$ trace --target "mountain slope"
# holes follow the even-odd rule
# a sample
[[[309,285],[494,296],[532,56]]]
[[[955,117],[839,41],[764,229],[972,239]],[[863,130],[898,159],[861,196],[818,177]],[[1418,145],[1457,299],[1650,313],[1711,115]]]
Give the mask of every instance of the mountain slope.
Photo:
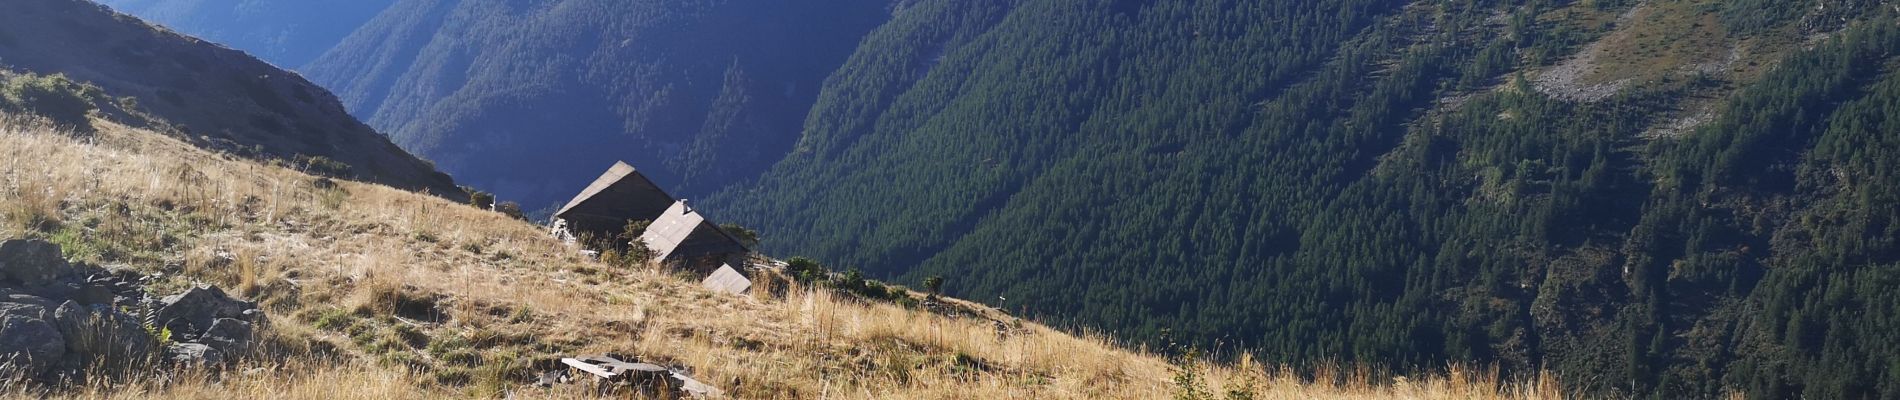
[[[98,0],[99,3],[183,33],[243,50],[285,69],[297,69],[314,60],[391,4],[394,0],[293,1],[272,0]]]
[[[48,238],[77,260],[154,276],[143,285],[170,288],[212,283],[261,306],[269,323],[259,325],[256,353],[223,371],[179,366],[88,380],[68,386],[44,387],[17,380],[0,380],[0,398],[258,398],[303,399],[570,398],[639,396],[629,391],[605,391],[583,381],[546,388],[534,385],[542,373],[567,370],[558,357],[611,353],[681,369],[739,399],[1146,398],[1230,390],[1265,398],[1562,398],[1549,380],[1508,385],[1481,371],[1453,370],[1453,375],[1414,375],[1408,382],[1339,373],[1339,384],[1311,384],[1302,376],[1259,364],[1184,363],[1194,372],[1181,372],[1160,356],[1113,347],[1100,337],[1070,335],[953,299],[943,302],[976,311],[944,314],[837,295],[821,287],[786,287],[784,296],[719,294],[655,269],[604,264],[549,236],[538,226],[435,197],[354,182],[333,181],[272,165],[220,156],[161,134],[100,121],[98,132],[83,137],[0,112],[0,237]]]
[[[1258,350],[1269,359],[1297,364],[1342,359],[1406,368],[1455,360],[1500,362],[1509,370],[1554,369],[1574,385],[1598,393],[1716,396],[1736,390],[1760,397],[1891,397],[1900,390],[1891,343],[1900,304],[1876,289],[1899,269],[1886,200],[1884,89],[1894,57],[1890,11],[1876,1],[1365,2],[1117,1],[920,2],[871,35],[826,87],[793,154],[756,182],[709,198],[702,205],[765,233],[769,250],[826,259],[911,281],[942,274],[950,291],[969,298],[1007,298],[1006,307],[1156,342],[1165,336]]]
[[[43,75],[59,74],[100,87],[107,96],[136,98],[136,108],[166,122],[173,131],[196,144],[242,155],[289,161],[343,177],[355,177],[410,190],[428,190],[441,195],[461,196],[450,178],[397,147],[387,139],[351,117],[330,93],[292,73],[277,69],[244,53],[151,27],[138,20],[84,0],[21,0],[8,2],[0,16],[0,65]]]
[[[855,0],[814,7],[796,1],[630,1],[574,0],[535,3],[488,1],[407,0],[399,2],[306,69],[313,79],[338,90],[353,112],[391,135],[401,146],[433,160],[468,183],[538,208],[561,201],[601,167],[623,158],[688,196],[754,176],[786,153],[822,79],[843,59],[861,35],[886,18],[888,0]]]

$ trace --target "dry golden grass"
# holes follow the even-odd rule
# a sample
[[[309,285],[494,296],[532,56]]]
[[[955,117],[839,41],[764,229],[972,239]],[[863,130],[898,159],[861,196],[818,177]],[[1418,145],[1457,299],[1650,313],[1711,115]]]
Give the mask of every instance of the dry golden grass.
[[[99,382],[49,394],[57,398],[428,398],[461,397],[571,398],[592,395],[577,384],[547,390],[530,386],[531,374],[550,367],[561,356],[615,352],[685,369],[737,399],[849,398],[853,399],[1170,398],[1181,393],[1176,367],[1160,356],[1116,347],[1104,336],[1061,332],[1004,316],[957,318],[885,304],[868,304],[794,287],[786,297],[718,295],[673,276],[648,269],[617,269],[583,257],[536,226],[440,199],[368,184],[340,181],[340,190],[319,189],[314,178],[296,171],[205,152],[158,134],[101,123],[99,134],[79,139],[19,118],[6,117],[0,129],[0,235],[45,237],[61,243],[79,258],[167,274],[159,290],[200,282],[216,283],[264,304],[272,320],[250,365],[215,374],[201,371],[115,382]],[[1251,386],[1258,399],[1355,398],[1470,399],[1563,397],[1548,379],[1510,385],[1478,370],[1402,379],[1324,375],[1318,385],[1251,362],[1231,364],[1196,362],[1197,384],[1223,399],[1227,390]],[[12,387],[15,396],[38,395]]]

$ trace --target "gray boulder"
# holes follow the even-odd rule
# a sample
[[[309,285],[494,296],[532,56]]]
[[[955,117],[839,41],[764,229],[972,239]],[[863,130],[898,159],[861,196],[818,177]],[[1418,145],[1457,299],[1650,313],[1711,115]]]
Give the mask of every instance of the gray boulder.
[[[52,311],[56,304],[46,299],[31,295],[15,294],[0,297],[0,316],[9,315],[24,315],[39,319],[51,319]]]
[[[18,303],[0,303],[0,366],[8,367],[0,370],[17,368],[29,376],[41,376],[62,359],[66,352],[66,344],[59,330],[46,318],[49,311],[41,305]]]
[[[204,344],[194,343],[176,343],[167,348],[168,359],[176,363],[187,364],[218,365],[224,362],[223,354],[217,350]]]
[[[247,311],[257,309],[254,304],[234,299],[216,287],[207,285],[197,287],[176,295],[166,297],[160,300],[160,305],[155,315],[158,322],[163,326],[170,329],[176,334],[183,334],[191,338],[196,338],[211,328],[214,322],[222,318],[254,318]]]
[[[81,288],[81,285],[71,282],[51,281],[37,286],[29,286],[23,289],[22,292],[43,298],[52,299],[66,299],[73,298]]]
[[[224,353],[239,353],[250,344],[252,339],[253,325],[242,320],[230,318],[221,318],[214,321],[210,329],[201,337],[200,341]]]
[[[118,295],[105,285],[95,284],[87,284],[73,295],[73,299],[85,305],[112,305],[116,303],[118,299]]]
[[[71,275],[72,268],[66,261],[59,246],[42,240],[7,240],[0,243],[0,278],[29,286],[40,286]]]
[[[73,301],[67,301],[55,310],[55,324],[65,339],[67,350],[74,355],[84,357],[100,357],[106,360],[125,361],[141,359],[150,353],[156,342],[133,317],[110,307],[96,307],[83,306]]]

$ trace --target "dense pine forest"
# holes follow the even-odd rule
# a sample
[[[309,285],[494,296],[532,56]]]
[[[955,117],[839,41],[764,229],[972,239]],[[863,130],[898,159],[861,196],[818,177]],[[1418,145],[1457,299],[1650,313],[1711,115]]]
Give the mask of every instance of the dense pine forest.
[[[982,1],[920,2],[874,33],[827,85],[793,154],[751,186],[728,190],[709,207],[765,231],[769,247],[914,280],[944,275],[948,292],[1080,327],[1109,330],[1146,344],[1187,337],[1200,347],[1253,350],[1264,359],[1301,365],[1368,363],[1406,369],[1465,362],[1496,363],[1511,371],[1554,370],[1587,391],[1672,396],[1715,396],[1735,389],[1759,398],[1900,397],[1900,274],[1895,222],[1894,127],[1896,33],[1887,7],[1876,2],[1392,1]],[[1573,94],[1548,83],[1561,66],[1590,51],[1602,54],[1584,74],[1628,79],[1601,94]]]
[[[400,0],[304,69],[312,79],[336,91],[353,112],[412,152],[431,159],[461,181],[537,209],[560,204],[603,169],[625,159],[683,193],[702,193],[757,175],[787,152],[823,81],[863,35],[886,19],[885,0],[832,1],[822,7],[786,0],[756,1],[708,0],[681,1],[569,0],[564,1]]]

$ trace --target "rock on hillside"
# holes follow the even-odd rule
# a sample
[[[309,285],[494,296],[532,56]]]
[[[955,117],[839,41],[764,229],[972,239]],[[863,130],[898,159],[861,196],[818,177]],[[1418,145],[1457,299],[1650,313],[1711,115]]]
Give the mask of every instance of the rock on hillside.
[[[447,195],[460,195],[449,176],[435,171],[430,164],[408,154],[365,125],[351,117],[330,93],[293,73],[282,70],[238,51],[163,30],[85,0],[13,0],[0,5],[0,66],[42,74],[62,74],[97,85],[112,96],[137,98],[141,108],[167,121],[197,145],[266,158],[302,161],[336,175]]]
[[[231,298],[215,287],[201,286],[159,300],[146,295],[141,285],[144,277],[122,271],[112,271],[63,259],[59,245],[39,240],[7,240],[0,243],[0,372],[47,380],[83,373],[97,367],[120,368],[142,364],[163,350],[175,362],[219,364],[227,359],[222,355],[244,351],[251,345],[253,325],[263,321],[256,305]],[[149,309],[155,322],[149,329],[136,314]]]

